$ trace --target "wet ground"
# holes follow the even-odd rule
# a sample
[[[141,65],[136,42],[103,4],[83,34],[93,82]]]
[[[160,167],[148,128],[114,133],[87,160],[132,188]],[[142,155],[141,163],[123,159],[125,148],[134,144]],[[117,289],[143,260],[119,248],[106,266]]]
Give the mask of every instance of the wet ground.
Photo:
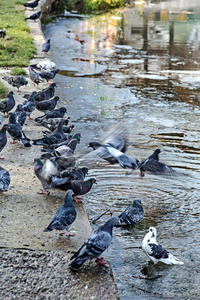
[[[145,215],[144,220],[134,227],[126,228],[115,228],[114,233],[114,241],[106,255],[110,260],[121,299],[196,299],[200,293],[199,286],[200,246],[199,216],[200,174],[199,127],[200,107],[199,103],[200,55],[200,7],[197,1],[179,1],[145,6],[139,0],[135,6],[95,17],[79,18],[56,18],[53,23],[44,28],[45,38],[51,38],[51,57],[61,70],[54,80],[58,85],[58,93],[61,98],[61,104],[66,104],[76,130],[82,133],[81,163],[89,167],[89,175],[97,177],[98,185],[92,189],[84,203],[91,220],[98,215],[109,209],[117,215],[125,209],[135,199],[142,199]],[[157,148],[162,149],[159,159],[185,175],[175,178],[169,178],[147,174],[144,178],[140,178],[139,171],[133,172],[130,176],[126,176],[126,171],[117,165],[112,166],[92,154],[87,147],[90,140],[102,141],[106,131],[111,124],[121,123],[126,129],[129,139],[128,154],[140,160],[149,156]],[[158,243],[185,262],[183,266],[173,266],[157,265],[151,269],[148,265],[148,260],[141,248],[142,240],[149,226],[156,226],[158,233]],[[101,224],[108,216],[104,216],[97,223]]]

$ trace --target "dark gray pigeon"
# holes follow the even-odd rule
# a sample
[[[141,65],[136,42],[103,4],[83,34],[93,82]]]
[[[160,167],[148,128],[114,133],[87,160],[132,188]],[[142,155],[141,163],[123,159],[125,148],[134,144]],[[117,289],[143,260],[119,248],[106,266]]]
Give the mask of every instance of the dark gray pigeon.
[[[46,160],[44,164],[40,158],[35,158],[37,159],[34,159],[35,164],[34,169],[35,174],[41,182],[43,189],[39,190],[41,191],[37,193],[39,194],[43,194],[47,192],[46,191],[47,189],[51,189],[51,179],[53,175],[58,175],[59,173],[58,169],[57,168],[54,163],[49,160]]]
[[[0,112],[1,110],[4,114],[7,113],[13,109],[15,105],[15,101],[14,96],[13,98],[14,92],[12,91],[10,91],[7,95],[8,98],[3,100],[1,100],[0,105]]]
[[[72,155],[74,152],[76,148],[78,141],[76,139],[71,139],[67,145],[63,145],[59,147],[58,147],[53,150],[46,148],[48,149],[42,149],[43,153],[44,151],[48,152],[44,154],[40,157],[43,158],[49,158],[55,156],[55,157],[59,157],[61,156],[66,158]]]
[[[13,140],[12,144],[16,143],[20,140],[26,148],[27,147],[31,147],[30,141],[31,140],[27,138],[22,130],[21,126],[18,122],[17,124],[15,116],[13,113],[10,113],[9,118],[9,123],[7,127],[7,130],[10,135],[11,136]]]
[[[124,212],[121,213],[118,217],[119,221],[119,225],[130,225],[135,224],[139,222],[143,219],[144,215],[143,208],[141,204],[141,200],[134,200],[131,206],[127,207]]]
[[[48,53],[51,47],[50,40],[49,38],[47,41],[48,42],[43,43],[42,48],[42,52],[47,53]]]
[[[47,100],[51,99],[54,95],[55,93],[55,89],[56,85],[55,83],[51,83],[49,86],[49,87],[46,88],[41,91],[38,92],[35,96],[35,100],[39,102],[40,101]]]
[[[35,98],[36,93],[34,90],[29,97],[27,101],[26,99],[22,104],[23,109],[26,113],[26,114],[29,118],[30,119],[32,118],[30,117],[32,112],[36,109]]]
[[[59,97],[57,96],[53,97],[52,99],[40,101],[40,102],[35,101],[36,107],[38,110],[46,114],[47,113],[54,110],[56,106],[59,99]]]
[[[2,128],[0,130],[0,152],[3,150],[7,143],[7,140],[6,131],[8,127],[7,123],[6,125],[5,123]],[[0,157],[0,159],[5,159],[2,157]]]
[[[112,239],[112,233],[113,227],[118,221],[119,220],[115,217],[111,217],[105,224],[101,226],[97,229],[93,231],[89,237],[82,246],[71,258],[72,262],[70,263],[69,268],[75,271],[79,270],[82,266],[85,261],[91,259],[95,258],[98,263],[102,265],[106,265],[105,264],[102,260],[101,254],[110,246]]]
[[[39,123],[41,123],[43,121],[56,118],[63,118],[65,114],[67,111],[68,110],[64,107],[59,107],[61,108],[55,109],[42,116],[35,118],[35,121]]]
[[[71,167],[67,168],[68,169],[61,171],[63,172],[60,172],[59,176],[62,178],[69,178],[70,182],[72,180],[77,180],[84,181],[85,177],[88,173],[88,168],[84,167],[80,168],[81,167]]]
[[[56,213],[51,222],[46,229],[43,230],[46,232],[51,231],[55,229],[55,230],[59,230],[59,234],[62,235],[65,233],[61,231],[63,230],[67,230],[68,231],[68,235],[73,236],[75,235],[69,231],[69,229],[71,225],[75,220],[77,215],[76,209],[72,201],[72,198],[74,194],[72,190],[68,190],[65,195],[63,204],[59,207]]]
[[[8,189],[8,187],[10,183],[10,175],[8,171],[1,167],[0,168],[0,193],[2,192],[6,192]]]
[[[32,20],[37,21],[35,20],[39,19],[40,15],[41,15],[41,11],[39,11],[35,13],[24,19],[27,20]]]
[[[38,6],[40,0],[34,0],[36,1],[25,3],[27,4],[24,4],[25,7],[34,9],[35,8]]]
[[[17,87],[18,90],[18,92],[20,87],[28,84],[28,81],[22,76],[5,76],[1,79],[8,81],[7,82],[14,87]]]
[[[33,83],[38,85],[40,83],[44,81],[44,79],[40,76],[41,75],[34,70],[34,69],[29,66],[29,75],[30,79],[34,82]]]
[[[58,126],[56,130],[51,133],[50,133],[44,137],[39,139],[33,140],[33,145],[39,145],[48,146],[54,144],[60,143],[61,142],[65,139],[65,135],[63,131],[63,125],[62,121],[61,121]]]
[[[159,161],[159,153],[161,153],[161,151],[160,149],[156,149],[153,154],[148,157],[148,158],[141,161],[139,165],[140,171],[140,176],[144,178],[145,174],[146,171],[156,175],[159,175],[174,176],[178,174],[175,170],[168,166],[160,162]]]
[[[22,128],[25,123],[27,115],[26,114],[26,113],[23,108],[22,104],[18,104],[14,113],[13,113],[15,117],[16,122],[20,124],[21,128]],[[9,122],[11,123],[10,120]]]
[[[47,149],[52,150],[50,149],[54,150],[59,147],[64,145],[68,145],[68,144],[72,139],[76,139],[79,143],[80,142],[81,136],[81,134],[79,133],[74,134],[72,137],[72,135],[68,135],[68,139],[65,133],[64,138],[65,139],[61,142],[56,143],[52,143],[48,145],[44,145],[44,148]]]
[[[40,73],[41,77],[47,81],[48,83],[48,81],[53,79],[56,75],[58,72],[59,74],[60,69],[55,69],[57,70],[48,71],[44,71]]]

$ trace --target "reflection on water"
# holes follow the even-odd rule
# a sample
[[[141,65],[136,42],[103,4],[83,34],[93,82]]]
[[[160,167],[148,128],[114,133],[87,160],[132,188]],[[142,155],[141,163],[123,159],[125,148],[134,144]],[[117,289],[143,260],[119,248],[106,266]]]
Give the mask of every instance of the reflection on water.
[[[200,156],[199,143],[200,129],[199,125],[200,109],[199,105],[200,55],[200,1],[179,1],[159,2],[155,1],[139,1],[125,9],[116,11],[84,20],[59,18],[45,28],[44,32],[47,38],[51,38],[52,44],[51,57],[62,71],[54,80],[58,85],[57,91],[60,97],[60,106],[66,104],[72,122],[83,137],[82,143],[77,150],[81,155],[80,163],[89,167],[89,176],[96,176],[98,184],[83,199],[91,219],[109,209],[116,215],[123,211],[135,199],[142,199],[145,215],[144,220],[134,227],[116,228],[113,243],[106,255],[110,259],[121,299],[198,299],[200,292],[199,288],[200,240],[199,222],[200,210],[199,200],[200,190]],[[127,154],[140,160],[150,155],[157,148],[161,148],[160,160],[185,174],[177,178],[169,178],[147,175],[141,179],[138,170],[125,177],[125,171],[116,165],[112,166],[93,155],[86,147],[91,140],[101,141],[108,126],[119,121],[127,129],[130,143]],[[147,258],[141,249],[142,240],[149,226],[155,226],[158,231],[158,242],[185,263],[182,267],[160,265],[149,267]],[[108,217],[104,216],[97,222],[102,223]]]

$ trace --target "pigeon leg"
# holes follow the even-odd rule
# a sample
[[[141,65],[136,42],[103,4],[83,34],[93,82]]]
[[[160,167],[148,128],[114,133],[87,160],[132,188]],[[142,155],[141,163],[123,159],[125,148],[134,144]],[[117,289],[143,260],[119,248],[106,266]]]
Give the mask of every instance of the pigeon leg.
[[[2,117],[7,118],[8,118],[8,115],[5,115]]]
[[[29,116],[29,120],[33,120],[34,119]]]
[[[100,265],[105,266],[106,264],[106,262],[101,261],[105,258],[101,257],[100,258],[96,258],[95,261],[96,263],[97,261],[97,265]]]
[[[4,159],[4,157],[0,157],[0,159]]]
[[[14,144],[18,143],[18,140],[17,140],[10,142],[10,144]]]
[[[65,233],[63,231],[59,230],[59,235],[61,236]]]
[[[75,234],[69,231],[68,234],[70,236],[75,236]]]
[[[140,176],[143,177],[145,176],[145,173],[142,171],[140,171]]]
[[[83,198],[76,196],[74,199],[75,202],[79,202],[82,203],[81,199]]]
[[[40,189],[40,191],[36,193],[39,194],[45,194],[49,195],[51,193],[48,191],[43,190],[45,189]]]

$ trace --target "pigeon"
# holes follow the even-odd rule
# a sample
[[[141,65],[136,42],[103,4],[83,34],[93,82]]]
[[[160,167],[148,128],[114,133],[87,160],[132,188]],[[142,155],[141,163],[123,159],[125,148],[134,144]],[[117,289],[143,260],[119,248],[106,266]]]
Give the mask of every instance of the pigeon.
[[[119,225],[128,225],[135,224],[139,222],[143,219],[144,215],[143,208],[141,204],[141,200],[134,200],[131,206],[127,207],[124,212],[121,213],[118,217],[119,221]]]
[[[58,72],[59,74],[60,69],[55,69],[57,70],[47,71],[42,71],[40,74],[40,76],[46,80],[48,83],[48,81],[53,79],[56,75]]]
[[[51,189],[51,179],[53,175],[58,175],[59,173],[58,169],[57,168],[53,162],[49,160],[46,160],[44,164],[40,158],[35,158],[34,161],[35,162],[34,171],[41,183],[43,188],[38,194],[45,194],[47,189]]]
[[[34,69],[29,66],[29,75],[30,79],[35,83],[33,84],[37,84],[37,85],[45,80],[40,76],[41,75],[34,70]]]
[[[112,217],[103,225],[93,231],[89,237],[81,247],[71,258],[72,262],[70,263],[69,268],[75,271],[79,270],[82,266],[85,261],[91,259],[95,258],[98,263],[102,265],[106,265],[104,264],[106,263],[102,262],[103,258],[99,256],[110,246],[112,239],[112,233],[113,227],[118,221],[117,217]]]
[[[0,32],[0,38],[3,38],[3,40],[6,36],[6,30],[5,29],[1,29]]]
[[[25,3],[27,4],[24,4],[25,7],[34,9],[35,8],[37,7],[39,3],[37,3],[41,0],[34,0],[36,1]]]
[[[51,124],[54,123],[55,119],[50,119],[49,118],[50,122],[46,121],[45,120],[40,123],[43,126],[48,129],[52,132],[56,129],[58,123],[57,120],[59,119],[56,119],[55,125]],[[71,133],[72,129],[73,131],[74,125],[72,124],[67,126],[65,125],[63,125],[63,132],[65,133],[69,133],[67,134]],[[68,122],[70,120],[64,119],[62,120],[64,121],[63,124]],[[59,120],[60,122],[60,119]]]
[[[52,99],[40,101],[40,102],[35,101],[36,107],[39,111],[41,111],[46,114],[47,113],[55,109],[56,106],[59,99],[59,97],[57,96],[53,97]]]
[[[17,87],[18,90],[18,92],[20,87],[28,84],[28,81],[22,76],[4,76],[2,79],[7,81],[8,83],[9,84],[13,86],[13,87]]]
[[[8,125],[6,124],[4,124],[0,130],[0,152],[3,150],[7,143],[7,139],[6,132]],[[0,159],[5,159],[2,157],[0,157]]]
[[[48,120],[54,118],[63,118],[64,116],[67,111],[68,110],[64,107],[59,107],[61,108],[55,109],[42,116],[35,118],[35,121],[39,123],[45,120]]]
[[[160,162],[159,161],[159,154],[161,151],[160,149],[156,149],[152,155],[151,155],[146,159],[142,160],[139,164],[140,172],[140,176],[144,178],[145,174],[146,171],[152,173],[156,175],[168,175],[168,176],[172,175],[176,175],[177,173],[175,170],[168,166]]]
[[[47,147],[50,151],[51,148],[52,150],[57,148],[58,147],[65,145],[69,145],[67,144],[71,141],[69,140],[75,139],[79,142],[80,142],[81,136],[82,135],[79,133],[74,134],[73,136],[69,135],[68,139],[65,134],[65,138],[64,141],[56,143],[54,143],[44,146],[45,150]]]
[[[59,234],[61,235],[65,234],[61,231],[66,229],[68,231],[68,235],[73,236],[75,235],[69,231],[69,229],[71,225],[75,220],[77,215],[76,209],[72,201],[72,198],[74,194],[72,190],[68,190],[65,195],[63,204],[59,207],[56,213],[51,222],[46,229],[42,230],[45,232],[51,231],[55,229],[55,230],[59,230]]]
[[[54,144],[60,143],[61,142],[65,139],[65,135],[62,129],[63,124],[61,120],[56,130],[51,133],[40,139],[33,140],[33,145],[39,145],[48,146]]]
[[[58,157],[63,156],[61,157],[66,157],[66,158],[72,155],[74,152],[76,148],[78,141],[76,139],[71,139],[67,145],[63,145],[56,148],[53,151],[48,149],[44,149],[41,151],[44,151],[49,152],[42,155],[41,158],[49,158],[53,156]]]
[[[0,193],[2,192],[6,192],[8,189],[10,182],[10,176],[9,172],[0,166]]]
[[[26,148],[27,147],[31,147],[30,141],[31,140],[27,138],[22,130],[21,126],[18,122],[17,124],[15,116],[13,113],[10,113],[9,118],[9,122],[10,122],[7,126],[7,130],[11,137],[12,137],[13,141],[13,142],[10,143],[13,144],[19,141],[20,140]]]
[[[68,178],[59,178],[55,176],[52,176],[52,188],[54,188],[66,191],[69,189],[73,190],[73,191],[75,195],[76,196],[74,200],[77,201],[79,201],[80,197],[77,197],[83,195],[89,192],[92,187],[95,182],[96,184],[96,180],[95,178],[91,178],[84,181],[80,180],[71,180]]]
[[[22,104],[23,109],[28,117],[29,117],[30,120],[32,118],[30,117],[32,112],[36,109],[35,98],[36,93],[34,90],[29,97],[27,101],[26,99]]]
[[[84,167],[80,168],[81,167],[71,167],[67,168],[68,169],[61,171],[63,172],[60,172],[59,176],[62,178],[69,178],[69,180],[77,180],[84,181],[85,177],[88,173],[88,168]]]
[[[39,102],[40,101],[47,100],[51,99],[54,95],[55,93],[55,89],[56,85],[55,83],[51,83],[49,86],[49,87],[46,88],[41,91],[38,92],[35,96],[35,100]]]
[[[14,113],[13,113],[15,117],[17,123],[19,123],[21,127],[22,128],[25,123],[26,119],[27,116],[25,110],[24,112],[22,104],[18,104],[16,109]],[[10,120],[9,122],[11,123]]]
[[[3,121],[3,118],[0,114],[0,125],[1,125]]]
[[[13,109],[15,105],[15,101],[14,96],[13,98],[14,93],[15,92],[11,91],[7,94],[8,99],[1,100],[0,105],[0,112],[1,110],[4,114],[7,113]]]
[[[39,11],[35,13],[24,19],[27,20],[32,20],[37,21],[35,20],[39,19],[40,15],[41,15],[41,11]]]
[[[57,67],[55,63],[54,62],[45,60],[46,61],[38,62],[40,63],[29,65],[33,68],[40,71],[45,70],[53,70],[57,69]]]
[[[50,39],[48,39],[47,42],[43,43],[42,48],[42,52],[46,53],[49,52],[50,48],[51,48]]]
[[[143,239],[142,248],[145,253],[155,265],[156,263],[161,262],[162,262],[166,264],[172,264],[183,265],[184,263],[164,249],[163,249],[161,245],[158,245],[157,241],[156,243],[156,228],[154,227],[150,227],[148,232]]]

